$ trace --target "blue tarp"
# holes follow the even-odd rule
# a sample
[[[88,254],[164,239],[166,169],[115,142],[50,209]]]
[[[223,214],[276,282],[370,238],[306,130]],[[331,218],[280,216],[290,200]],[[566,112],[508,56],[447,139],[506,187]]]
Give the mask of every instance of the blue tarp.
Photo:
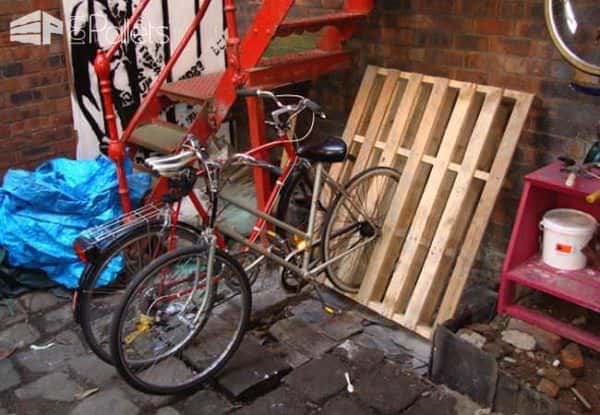
[[[95,160],[77,161],[61,158],[46,162],[33,171],[9,170],[0,189],[0,245],[8,251],[8,261],[10,266],[44,270],[52,280],[68,288],[76,288],[84,266],[73,251],[72,243],[82,231],[122,215],[118,194],[115,164],[103,155]],[[150,187],[151,177],[144,173],[133,173],[130,162],[126,167],[133,204],[137,205]],[[110,281],[120,266],[120,261],[113,261],[114,270],[102,278]]]

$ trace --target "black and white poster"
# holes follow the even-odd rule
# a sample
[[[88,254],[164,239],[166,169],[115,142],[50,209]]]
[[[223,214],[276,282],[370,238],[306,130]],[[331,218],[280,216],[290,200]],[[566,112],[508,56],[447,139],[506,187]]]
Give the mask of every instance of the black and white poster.
[[[65,21],[73,83],[72,93],[74,124],[78,134],[77,156],[81,159],[95,158],[104,148],[107,142],[106,131],[97,79],[93,65],[97,49],[109,49],[127,20],[131,17],[140,0],[63,0]],[[151,0],[129,38],[122,45],[112,63],[113,96],[120,130],[126,126],[150,88],[152,83],[182,38],[204,0]],[[224,46],[224,27],[222,1],[212,0],[199,30],[190,42],[176,65],[168,80],[174,80],[222,71],[225,65]],[[194,107],[184,104],[180,104],[160,115],[166,120],[176,122],[185,127],[194,119]]]

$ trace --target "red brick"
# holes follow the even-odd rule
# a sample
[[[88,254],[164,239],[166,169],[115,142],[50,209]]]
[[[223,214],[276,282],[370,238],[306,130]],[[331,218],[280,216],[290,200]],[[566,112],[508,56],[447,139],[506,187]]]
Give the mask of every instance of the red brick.
[[[515,19],[525,16],[525,2],[522,0],[502,0],[499,9],[499,16],[503,18]]]
[[[557,397],[560,390],[559,386],[557,385],[553,382],[547,379],[543,378],[542,378],[537,387],[537,390],[553,399]]]
[[[459,0],[458,10],[459,14],[471,15],[478,17],[494,17],[498,16],[498,12],[500,3],[500,0],[479,0],[475,1],[471,0]]]
[[[505,38],[501,38],[497,37],[490,40],[490,51],[494,52],[499,53],[523,56],[529,56],[531,51],[531,41],[527,39]]]
[[[584,375],[585,365],[583,357],[581,350],[578,345],[574,343],[570,343],[560,352],[560,356],[562,364],[568,369],[569,369],[574,376],[580,377]]]
[[[465,58],[464,62],[466,68],[479,70],[483,71],[487,71],[489,64],[489,55],[485,53],[475,52],[470,52],[465,54]]]
[[[475,31],[478,33],[488,35],[504,35],[509,36],[513,34],[515,25],[512,20],[494,19],[481,19],[475,21]]]
[[[455,48],[460,49],[475,51],[481,51],[486,52],[489,48],[489,38],[485,36],[481,36],[465,34],[457,34],[454,38],[454,44]]]

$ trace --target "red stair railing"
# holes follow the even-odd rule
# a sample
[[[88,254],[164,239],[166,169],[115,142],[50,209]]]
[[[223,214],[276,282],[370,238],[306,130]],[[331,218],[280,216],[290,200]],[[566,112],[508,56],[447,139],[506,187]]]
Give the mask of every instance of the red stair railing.
[[[134,130],[138,127],[146,112],[157,96],[164,83],[194,34],[198,29],[212,0],[205,0],[171,57],[154,82],[150,90],[123,133],[119,138],[118,129],[112,94],[111,67],[111,62],[124,40],[128,37],[151,0],[143,0],[138,6],[111,47],[108,51],[98,50],[94,65],[96,73],[99,79],[100,91],[102,96],[105,122],[107,126],[109,140],[108,155],[117,165],[118,190],[123,211],[128,213],[132,208],[124,165],[126,156],[126,145]],[[231,27],[236,27],[234,18]]]

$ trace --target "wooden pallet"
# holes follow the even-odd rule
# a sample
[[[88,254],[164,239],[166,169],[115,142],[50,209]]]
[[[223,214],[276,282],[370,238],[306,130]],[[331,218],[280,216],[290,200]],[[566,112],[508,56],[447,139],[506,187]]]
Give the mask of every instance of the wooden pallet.
[[[343,136],[357,161],[331,167],[332,175],[343,181],[367,167],[378,165],[395,167],[403,172],[384,226],[382,238],[378,242],[355,300],[425,337],[431,338],[435,326],[452,317],[456,309],[515,150],[534,97],[527,93],[370,66],[366,72]]]

